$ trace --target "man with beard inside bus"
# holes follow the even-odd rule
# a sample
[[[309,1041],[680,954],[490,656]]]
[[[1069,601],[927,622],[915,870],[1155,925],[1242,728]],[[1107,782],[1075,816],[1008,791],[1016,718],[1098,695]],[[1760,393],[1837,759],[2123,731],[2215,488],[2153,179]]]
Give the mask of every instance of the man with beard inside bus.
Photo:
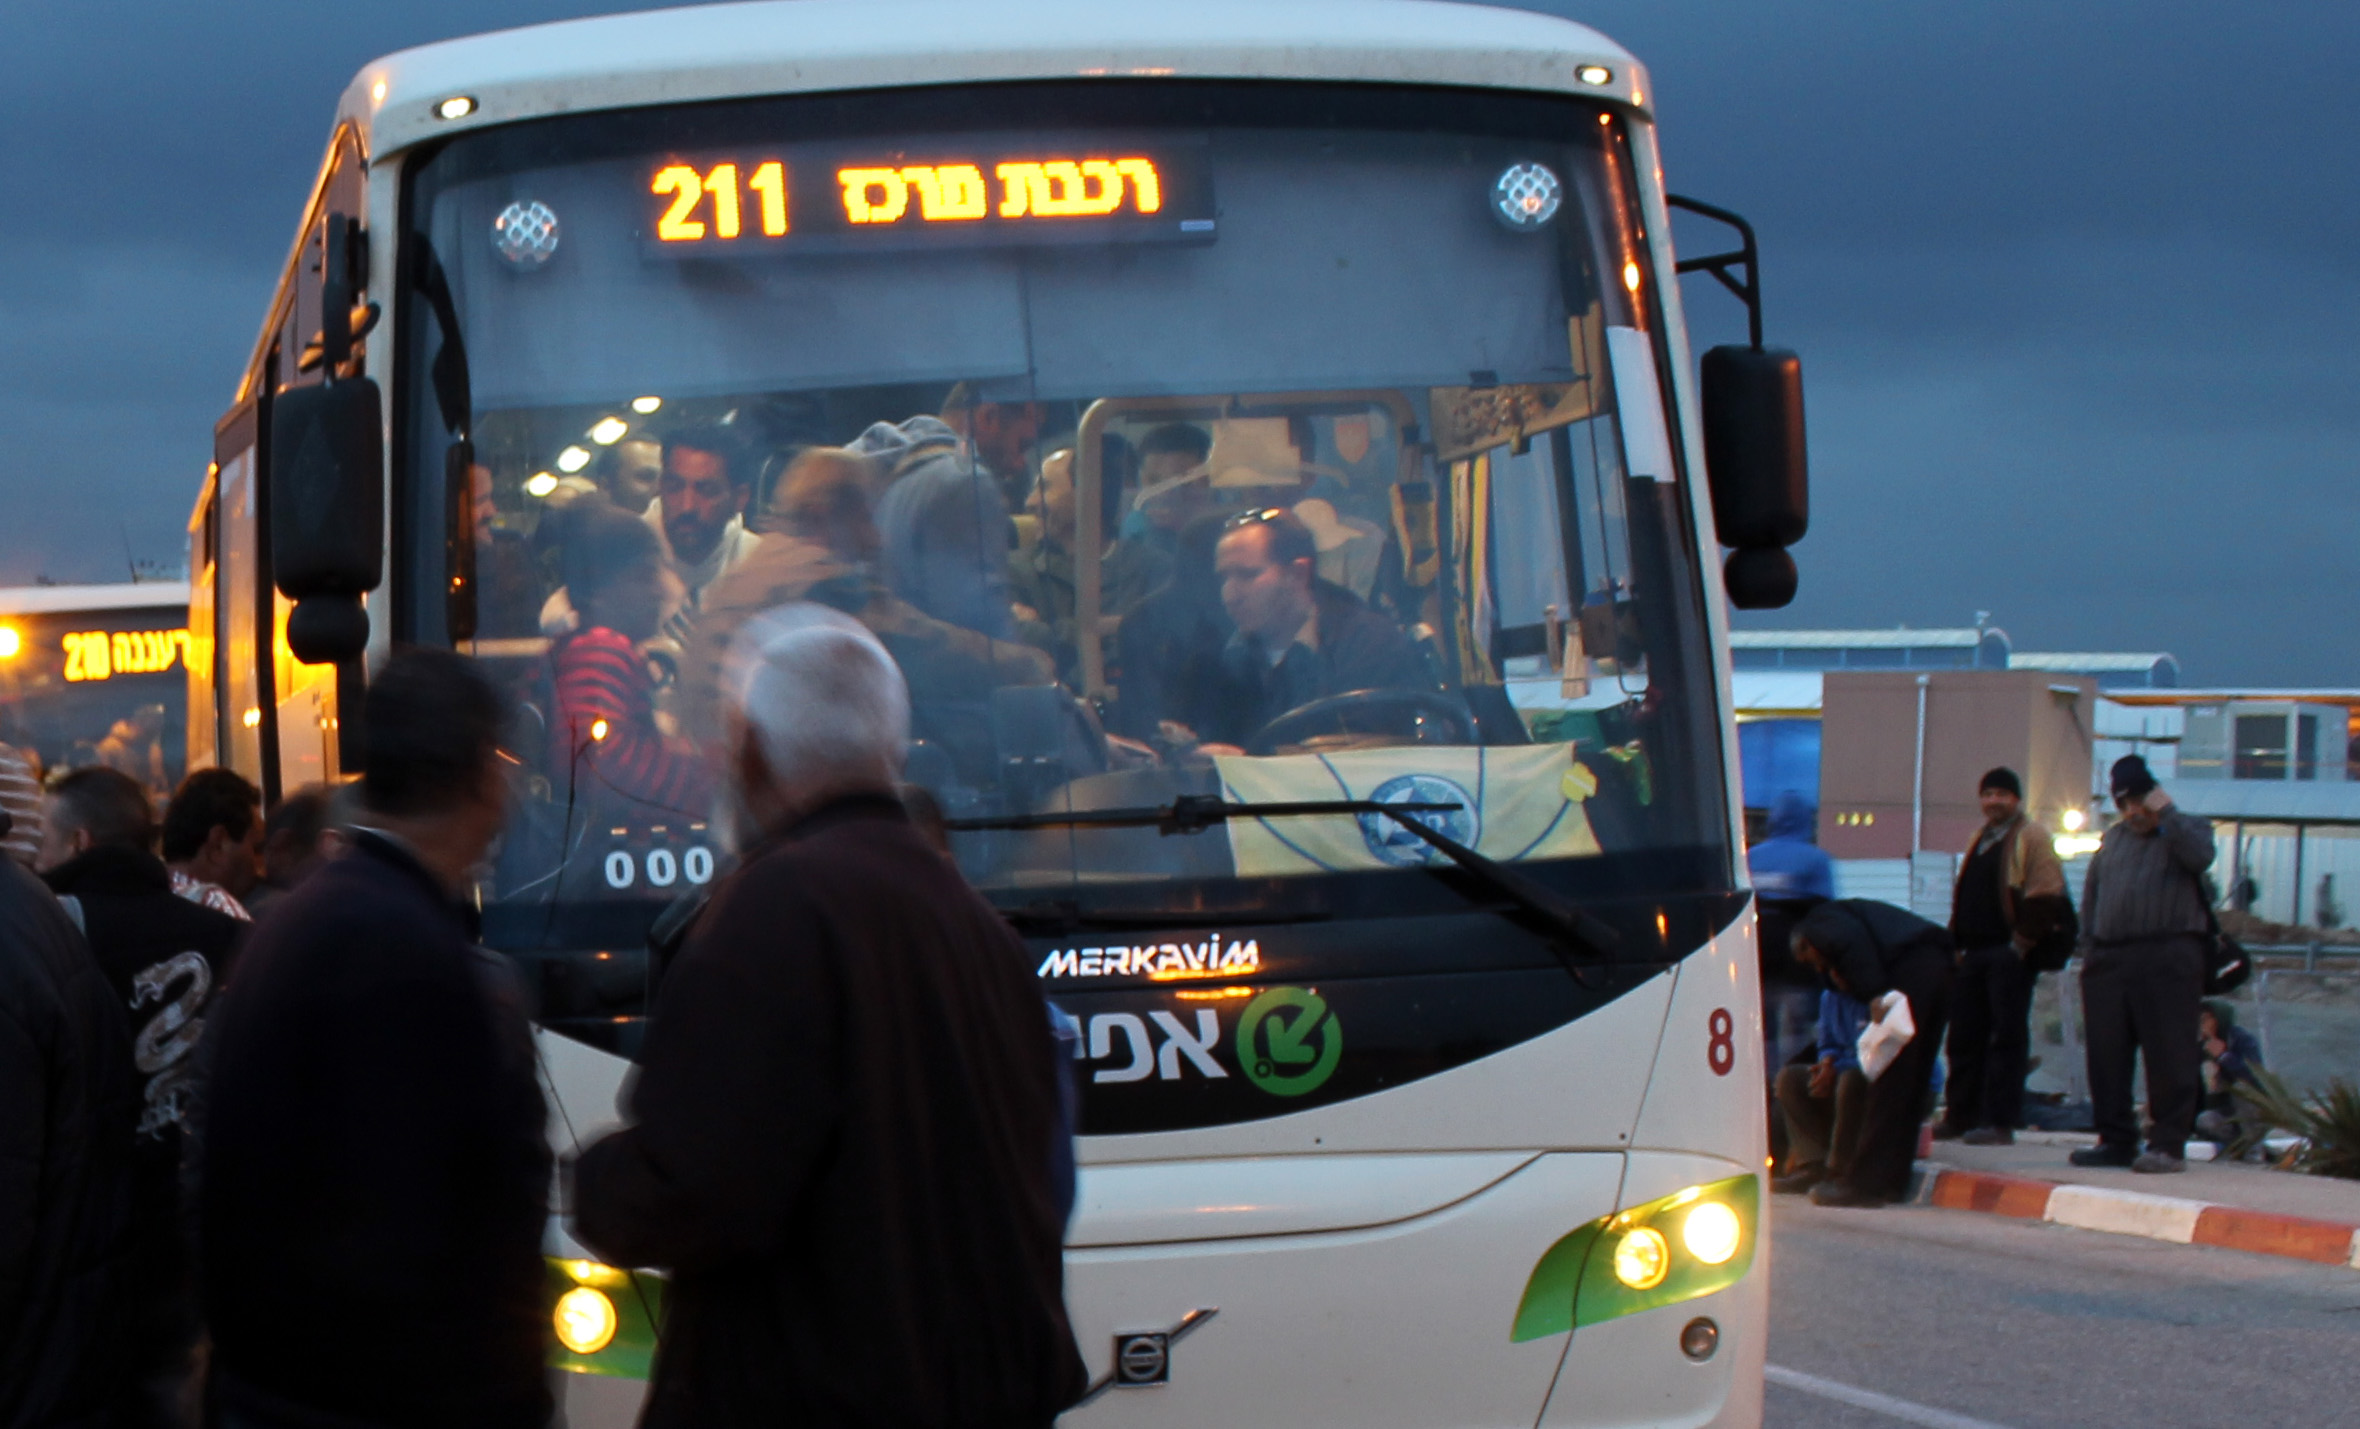
[[[854,449],[886,464],[894,476],[876,510],[886,577],[894,592],[931,617],[1004,640],[1013,629],[1007,565],[1016,540],[1011,512],[1020,504],[1029,472],[1026,454],[1038,436],[1044,413],[1038,404],[976,404],[963,384],[947,399],[940,418],[918,416],[895,426],[880,422],[861,435]]]
[[[909,739],[909,697],[890,655],[863,626],[840,613],[805,603],[760,617],[734,641],[725,690],[733,801],[754,838],[671,966],[627,1102],[631,1125],[584,1150],[574,1170],[575,1235],[609,1263],[668,1271],[664,1321],[643,1424],[657,1428],[777,1423],[1037,1426],[1044,1429],[1083,1392],[1085,1376],[1065,1313],[1058,1160],[1060,1059],[1041,992],[1015,934],[911,823],[895,791]]]
[[[667,601],[666,572],[655,532],[646,524],[600,502],[584,502],[571,511],[563,562],[580,627],[558,640],[553,651],[557,732],[563,737],[551,753],[551,777],[588,799],[606,791],[654,808],[693,817],[703,817],[711,806],[712,778],[690,743],[661,728],[655,706],[655,683],[639,646],[657,634]]]

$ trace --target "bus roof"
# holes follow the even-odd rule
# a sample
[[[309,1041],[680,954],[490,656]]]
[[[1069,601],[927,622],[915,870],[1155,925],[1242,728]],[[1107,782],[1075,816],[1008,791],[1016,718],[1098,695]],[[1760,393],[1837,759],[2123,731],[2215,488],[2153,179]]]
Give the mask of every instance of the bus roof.
[[[1108,4],[1095,0],[758,0],[585,19],[481,35],[402,51],[364,67],[343,96],[340,116],[360,127],[367,153],[380,158],[422,141],[489,125],[566,113],[770,94],[979,82],[1138,76],[1427,84],[1582,94],[1645,110],[1646,74],[1625,50],[1585,26],[1530,12],[1425,0],[1194,0],[1182,5]],[[457,96],[473,101],[465,117],[443,120],[437,108]]]

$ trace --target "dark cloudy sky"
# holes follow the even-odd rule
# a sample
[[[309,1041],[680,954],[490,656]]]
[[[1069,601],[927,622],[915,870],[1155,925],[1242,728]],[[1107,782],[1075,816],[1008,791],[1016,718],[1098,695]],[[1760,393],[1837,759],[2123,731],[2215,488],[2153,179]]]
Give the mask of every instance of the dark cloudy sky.
[[[2170,649],[2198,683],[2360,684],[2360,628],[2348,601],[2360,477],[2360,92],[2360,7],[2331,3],[2007,3],[1550,0],[1630,46],[1653,70],[1670,186],[1748,213],[1762,232],[1771,338],[1805,354],[1813,442],[1815,528],[1801,549],[1803,597],[1774,624],[1961,624],[1987,609],[2022,648]],[[0,80],[0,581],[121,579],[126,555],[178,564],[188,506],[284,252],[342,85],[370,57],[411,43],[595,10],[560,0],[411,0],[377,7],[253,0],[213,7],[134,0],[12,0]],[[1741,335],[1735,307],[1690,279],[1698,345]],[[1714,235],[1682,229],[1688,252]]]

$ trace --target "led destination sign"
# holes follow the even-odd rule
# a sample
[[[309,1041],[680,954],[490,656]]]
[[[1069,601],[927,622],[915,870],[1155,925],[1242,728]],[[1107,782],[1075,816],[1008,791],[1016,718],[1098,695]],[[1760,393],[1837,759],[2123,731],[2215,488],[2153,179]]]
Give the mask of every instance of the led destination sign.
[[[675,256],[720,256],[735,251],[850,251],[907,244],[1210,241],[1214,228],[1208,176],[1193,150],[1149,154],[1126,148],[1059,154],[1036,149],[1002,156],[930,156],[930,163],[846,150],[826,155],[675,158],[656,167],[649,176],[651,248]]]

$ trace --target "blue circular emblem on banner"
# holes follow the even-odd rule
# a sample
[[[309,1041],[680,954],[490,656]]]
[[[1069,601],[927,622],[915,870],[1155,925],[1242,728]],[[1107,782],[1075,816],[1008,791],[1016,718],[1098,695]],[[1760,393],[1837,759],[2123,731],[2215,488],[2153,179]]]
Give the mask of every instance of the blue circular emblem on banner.
[[[1461,806],[1451,811],[1418,813],[1411,816],[1427,827],[1471,849],[1480,840],[1480,818],[1475,798],[1456,782],[1432,774],[1411,774],[1394,777],[1379,785],[1368,798],[1381,803],[1447,803]],[[1414,867],[1443,860],[1444,856],[1390,817],[1365,813],[1356,816],[1365,842],[1373,857],[1393,867]]]

